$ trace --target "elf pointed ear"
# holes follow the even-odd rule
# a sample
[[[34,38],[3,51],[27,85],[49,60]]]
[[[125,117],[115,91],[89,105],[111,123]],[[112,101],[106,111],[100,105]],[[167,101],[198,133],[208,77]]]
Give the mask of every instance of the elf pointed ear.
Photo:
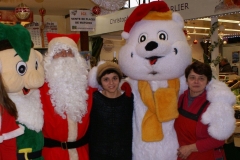
[[[40,61],[38,62],[42,64],[43,62],[43,57],[41,53],[39,51],[35,50],[34,49],[37,59]]]

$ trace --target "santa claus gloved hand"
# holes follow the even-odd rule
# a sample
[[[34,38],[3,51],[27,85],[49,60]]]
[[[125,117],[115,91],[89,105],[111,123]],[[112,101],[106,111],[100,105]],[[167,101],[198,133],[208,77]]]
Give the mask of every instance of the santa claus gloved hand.
[[[131,92],[132,94],[131,89],[131,87],[128,82],[127,82],[123,80],[122,79],[123,82],[119,85],[122,87],[120,87],[122,91],[125,91],[125,95],[129,97],[131,97]]]

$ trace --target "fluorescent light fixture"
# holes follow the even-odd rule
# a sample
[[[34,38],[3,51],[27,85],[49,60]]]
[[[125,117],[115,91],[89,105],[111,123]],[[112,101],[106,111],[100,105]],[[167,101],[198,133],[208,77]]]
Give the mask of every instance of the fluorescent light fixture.
[[[208,27],[201,27],[189,26],[185,26],[185,28],[190,28],[195,29],[193,28],[198,29],[211,29]]]
[[[239,21],[235,20],[219,19],[218,18],[218,22],[222,22],[231,23],[235,23],[239,24]],[[200,19],[197,20],[207,21],[211,21],[211,18],[202,18]]]
[[[185,26],[185,28],[188,28],[195,29],[193,28],[198,29],[208,29],[208,30],[211,28],[207,27],[201,27],[189,26]],[[226,31],[233,32],[240,32],[240,29],[225,29],[224,32]]]
[[[204,35],[208,36],[210,34],[206,33],[202,33],[198,32],[199,33],[188,33],[188,35],[192,34],[193,35]]]

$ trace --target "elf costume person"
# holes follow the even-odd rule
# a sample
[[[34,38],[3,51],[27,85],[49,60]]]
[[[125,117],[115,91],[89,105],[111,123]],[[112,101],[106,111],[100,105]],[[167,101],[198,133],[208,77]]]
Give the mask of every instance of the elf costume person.
[[[24,130],[24,134],[17,137],[17,160],[26,160],[30,159],[37,160],[42,160],[43,158],[41,155],[43,144],[43,136],[41,131],[43,124],[43,115],[42,106],[40,100],[40,96],[38,88],[43,85],[44,81],[44,72],[43,67],[41,63],[43,59],[41,53],[33,49],[30,33],[24,27],[19,24],[13,26],[5,25],[0,23],[0,59],[2,67],[2,76],[3,82],[5,86],[9,97],[15,104],[17,109],[18,115],[17,122],[23,126]]]
[[[81,57],[78,51],[77,43],[79,39],[79,34],[74,34],[66,35],[62,34],[48,33],[47,35],[49,43],[47,52],[44,59],[45,79],[45,84],[40,89],[44,113],[44,122],[43,131],[45,142],[43,152],[44,160],[61,160],[59,159],[68,160],[88,160],[89,158],[88,152],[87,135],[86,133],[89,125],[89,116],[92,104],[92,89],[88,88],[87,79],[87,64],[85,59]]]
[[[174,126],[174,121],[178,116],[177,104],[179,95],[183,93],[183,91],[187,89],[186,80],[184,76],[184,69],[192,62],[191,49],[187,41],[183,31],[184,23],[183,18],[176,12],[171,12],[167,4],[163,1],[154,1],[147,4],[138,5],[126,21],[122,35],[126,42],[119,52],[119,65],[123,73],[130,78],[127,79],[131,86],[134,97],[133,130],[133,160],[177,160],[177,155],[178,143]],[[203,115],[202,122],[209,125],[208,131],[211,136],[219,140],[223,140],[228,138],[233,133],[235,126],[234,112],[232,107],[235,102],[235,96],[225,84],[213,79],[207,86],[207,99],[211,103],[206,111]]]
[[[1,95],[0,104],[0,154],[0,159],[3,160],[9,160],[9,159],[13,160],[17,160],[16,152],[17,150],[16,137],[24,133],[24,128],[18,125],[17,124],[16,120],[17,116],[17,112],[15,104],[14,104],[8,96],[5,88],[2,81],[2,77],[0,74],[0,97]],[[0,69],[1,71],[1,67],[0,65]]]

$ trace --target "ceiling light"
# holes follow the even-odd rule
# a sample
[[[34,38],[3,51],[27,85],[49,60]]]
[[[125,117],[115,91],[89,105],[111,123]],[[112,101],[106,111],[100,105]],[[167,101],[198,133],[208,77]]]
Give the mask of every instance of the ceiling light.
[[[205,29],[209,30],[211,28],[207,27],[199,27],[189,26],[185,26],[185,28],[191,28],[195,29],[193,28],[198,29],[202,29],[207,30]],[[231,31],[236,32],[240,32],[240,29],[224,29],[224,31]]]
[[[187,34],[198,35],[203,35],[208,36],[210,34],[206,33],[201,33],[197,32],[199,33],[189,33]]]
[[[199,27],[189,26],[185,26],[185,28],[189,28],[202,29],[209,29],[209,27]]]
[[[239,21],[238,26],[240,26],[240,22]]]
[[[239,24],[239,21],[235,20],[219,19],[218,18],[218,22],[224,22],[231,23],[235,23]],[[199,19],[197,20],[207,21],[211,21],[211,18],[201,18],[203,19]]]

